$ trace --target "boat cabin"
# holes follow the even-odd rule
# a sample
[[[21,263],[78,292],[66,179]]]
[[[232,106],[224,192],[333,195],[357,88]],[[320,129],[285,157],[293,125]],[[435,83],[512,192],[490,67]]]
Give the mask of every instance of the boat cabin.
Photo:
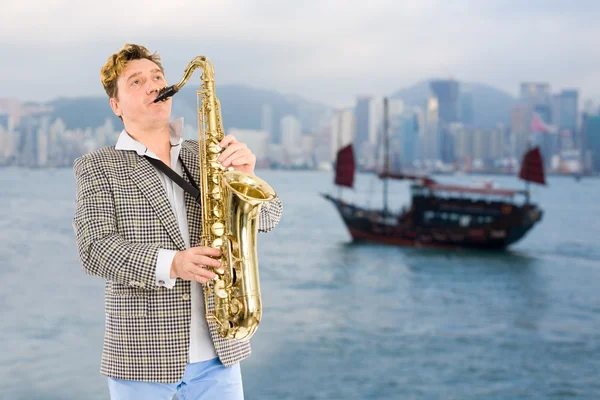
[[[415,223],[430,226],[448,227],[453,226],[465,228],[500,223],[505,224],[513,218],[519,218],[521,207],[528,202],[527,192],[523,191],[503,189],[471,187],[435,184],[417,184],[411,186],[413,218]],[[524,196],[523,204],[518,203],[519,194]]]

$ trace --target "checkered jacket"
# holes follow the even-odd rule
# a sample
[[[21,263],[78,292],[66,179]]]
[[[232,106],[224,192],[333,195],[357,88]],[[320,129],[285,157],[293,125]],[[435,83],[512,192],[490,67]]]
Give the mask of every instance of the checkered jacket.
[[[101,365],[101,374],[122,379],[158,382],[177,382],[182,378],[188,357],[191,313],[190,282],[178,279],[174,288],[157,287],[155,275],[158,249],[185,250],[185,245],[168,199],[152,165],[143,157],[134,152],[118,151],[111,146],[89,153],[75,160],[76,197],[73,224],[81,263],[85,273],[105,278],[105,334]],[[210,333],[217,353],[224,365],[231,365],[249,356],[251,352],[250,341],[233,341],[220,338],[213,323],[209,323]],[[259,218],[258,230],[267,233],[277,225],[282,213],[282,201],[277,197],[272,201],[263,205]],[[187,192],[185,196],[191,246],[198,246],[201,232],[201,208]],[[198,141],[183,141],[180,157],[199,183]],[[214,297],[208,300],[209,310],[214,310]]]

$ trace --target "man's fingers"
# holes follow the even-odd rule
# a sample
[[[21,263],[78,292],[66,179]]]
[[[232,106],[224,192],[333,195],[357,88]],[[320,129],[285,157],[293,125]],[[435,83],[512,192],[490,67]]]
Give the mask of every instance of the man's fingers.
[[[206,256],[217,257],[221,256],[221,252],[220,250],[215,248],[202,246],[197,246],[199,247],[194,247],[189,250],[195,255],[198,256]]]
[[[199,258],[196,258],[196,261],[189,261],[185,268],[188,272],[193,274],[198,275],[206,276],[210,278],[214,278],[212,277],[216,276],[205,267],[217,268],[221,267],[221,263],[219,260],[215,260],[207,257],[199,256]]]
[[[230,145],[219,155],[218,160],[221,162],[223,162],[235,152],[240,151],[242,151],[247,148],[245,144],[243,143],[237,142]]]
[[[254,156],[250,154],[250,155],[243,156],[235,159],[231,161],[231,165],[237,166],[242,165],[247,165],[251,164],[254,160]]]
[[[224,148],[231,143],[233,143],[237,142],[237,140],[234,135],[230,134],[229,134],[225,136],[219,144],[220,147]]]
[[[214,273],[202,268],[197,268],[192,271],[192,274],[197,278],[201,278],[206,280],[210,280],[215,279],[217,275]]]
[[[253,156],[252,152],[249,149],[245,148],[237,151],[232,154],[228,157],[222,161],[223,166],[227,166],[226,167],[236,160],[243,157]]]
[[[212,267],[217,268],[221,267],[222,265],[221,261],[219,259],[215,259],[207,256],[195,255],[197,256],[193,256],[188,260],[191,262],[195,265],[200,266],[208,266]]]

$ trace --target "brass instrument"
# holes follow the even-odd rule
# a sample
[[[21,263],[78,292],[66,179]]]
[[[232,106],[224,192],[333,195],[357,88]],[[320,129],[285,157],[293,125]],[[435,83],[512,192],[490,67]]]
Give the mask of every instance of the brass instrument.
[[[201,194],[202,224],[201,245],[222,249],[222,267],[218,268],[206,267],[218,275],[216,280],[207,282],[204,289],[206,316],[208,322],[216,322],[220,337],[231,339],[249,339],[255,332],[260,322],[262,313],[257,254],[258,217],[262,203],[272,201],[276,195],[272,187],[258,177],[238,171],[226,170],[217,159],[222,149],[217,145],[224,137],[219,101],[215,96],[214,69],[212,64],[204,55],[193,59],[186,68],[183,78],[175,85],[161,89],[155,102],[162,101],[178,92],[189,79],[196,68],[201,68],[203,72],[201,90],[197,90],[198,123],[199,128],[200,190]],[[214,294],[215,310],[211,313],[208,306],[210,294]]]

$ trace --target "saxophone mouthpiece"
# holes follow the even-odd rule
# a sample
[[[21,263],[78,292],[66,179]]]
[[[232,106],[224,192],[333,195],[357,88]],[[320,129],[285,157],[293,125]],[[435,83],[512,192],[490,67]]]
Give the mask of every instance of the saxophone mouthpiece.
[[[158,95],[154,101],[154,103],[165,100],[172,96],[178,92],[176,85],[171,85],[173,86],[166,87],[160,90]]]

